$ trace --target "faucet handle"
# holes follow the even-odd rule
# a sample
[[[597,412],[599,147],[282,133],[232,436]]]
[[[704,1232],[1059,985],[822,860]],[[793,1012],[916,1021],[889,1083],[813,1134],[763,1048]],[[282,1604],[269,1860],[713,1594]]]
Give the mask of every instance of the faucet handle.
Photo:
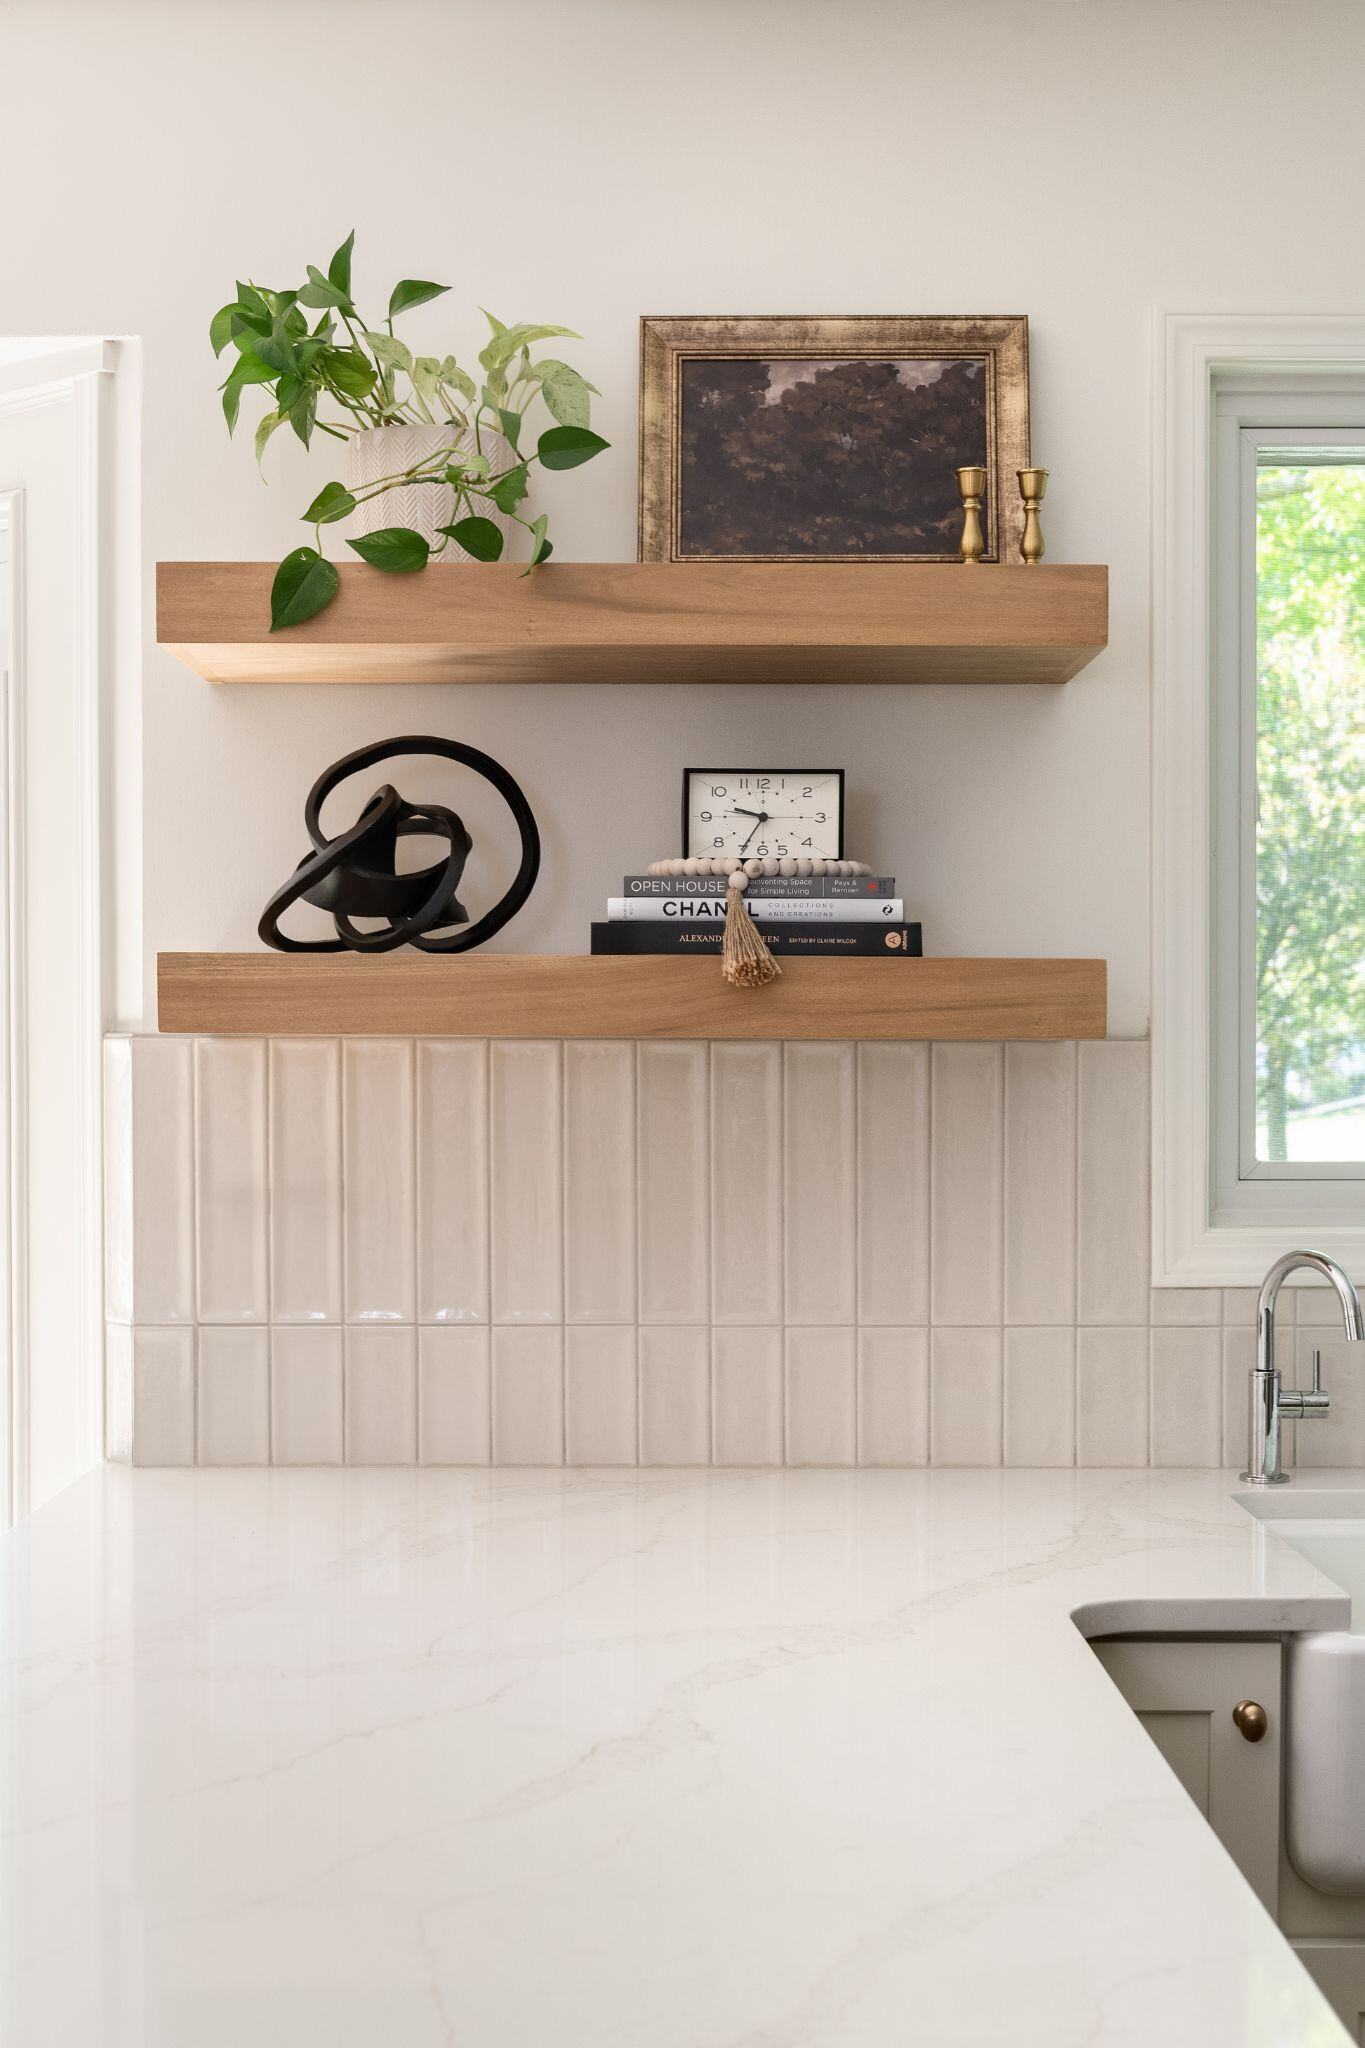
[[[1314,1345],[1314,1381],[1311,1386],[1285,1386],[1275,1401],[1280,1414],[1294,1421],[1321,1421],[1332,1406],[1332,1397],[1322,1390],[1322,1353]]]
[[[1310,1390],[1286,1390],[1280,1394],[1278,1404],[1282,1414],[1295,1420],[1320,1419],[1326,1417],[1330,1409],[1330,1395],[1323,1389],[1321,1351],[1316,1346],[1312,1352],[1312,1380]]]

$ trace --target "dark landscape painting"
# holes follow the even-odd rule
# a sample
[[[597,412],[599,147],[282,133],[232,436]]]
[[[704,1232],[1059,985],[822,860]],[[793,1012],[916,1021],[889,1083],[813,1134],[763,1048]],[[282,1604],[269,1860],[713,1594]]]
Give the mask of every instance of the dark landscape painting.
[[[957,557],[963,515],[954,470],[987,461],[987,362],[984,357],[817,360],[686,358],[682,365],[678,527],[681,554],[741,557]]]

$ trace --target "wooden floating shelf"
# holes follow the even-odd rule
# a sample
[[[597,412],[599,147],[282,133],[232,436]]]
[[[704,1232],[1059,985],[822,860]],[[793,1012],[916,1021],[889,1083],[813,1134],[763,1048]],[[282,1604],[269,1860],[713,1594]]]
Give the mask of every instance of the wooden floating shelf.
[[[436,565],[417,575],[393,576],[360,564],[342,565],[340,594],[322,615],[275,636],[268,633],[271,563],[164,562],[157,566],[157,638],[201,676],[213,682],[754,683],[1062,683],[1079,673],[1107,644],[1107,568],[1096,566],[847,563],[761,564],[706,561],[680,564],[549,564],[527,577],[517,565]]]
[[[444,959],[413,954],[292,956],[263,951],[243,954],[161,954],[158,961],[159,1019],[162,1032],[195,1034],[437,1036],[560,1038],[961,1040],[1102,1038],[1106,1031],[1106,963],[1087,959],[789,960],[778,980],[757,991],[737,991],[722,980],[718,958],[547,956],[478,953]]]

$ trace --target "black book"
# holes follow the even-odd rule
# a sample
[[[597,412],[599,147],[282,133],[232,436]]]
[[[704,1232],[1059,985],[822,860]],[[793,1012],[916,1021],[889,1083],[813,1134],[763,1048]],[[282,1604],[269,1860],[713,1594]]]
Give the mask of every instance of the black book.
[[[918,922],[887,925],[876,923],[823,922],[805,925],[762,926],[763,941],[775,956],[836,957],[840,955],[891,959],[922,956],[921,926]],[[720,954],[724,940],[724,923],[682,925],[650,920],[599,922],[591,924],[591,953],[605,955]]]

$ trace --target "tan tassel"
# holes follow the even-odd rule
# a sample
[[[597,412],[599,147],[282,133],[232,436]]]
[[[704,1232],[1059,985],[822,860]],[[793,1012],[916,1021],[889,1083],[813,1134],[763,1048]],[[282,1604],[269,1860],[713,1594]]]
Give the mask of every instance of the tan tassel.
[[[781,973],[781,967],[771,954],[745,905],[742,891],[732,883],[727,890],[727,911],[722,953],[722,975],[732,986],[743,988],[755,988],[769,983]]]

